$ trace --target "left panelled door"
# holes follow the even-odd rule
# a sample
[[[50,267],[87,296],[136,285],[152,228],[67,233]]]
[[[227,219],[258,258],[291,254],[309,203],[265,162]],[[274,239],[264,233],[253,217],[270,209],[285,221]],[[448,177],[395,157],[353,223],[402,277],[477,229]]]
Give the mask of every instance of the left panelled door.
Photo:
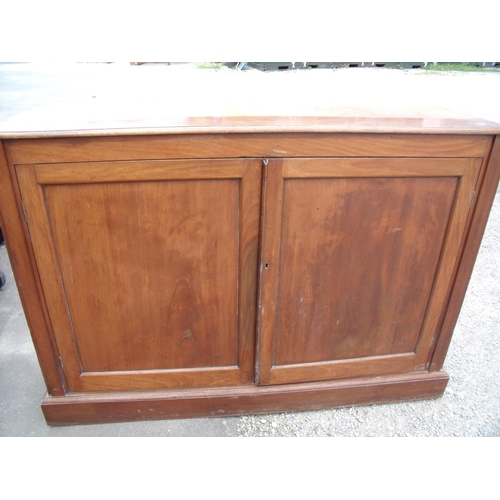
[[[261,160],[184,160],[18,165],[16,169],[35,257],[51,323],[69,391],[102,391],[227,386],[254,383],[254,348],[261,181]]]

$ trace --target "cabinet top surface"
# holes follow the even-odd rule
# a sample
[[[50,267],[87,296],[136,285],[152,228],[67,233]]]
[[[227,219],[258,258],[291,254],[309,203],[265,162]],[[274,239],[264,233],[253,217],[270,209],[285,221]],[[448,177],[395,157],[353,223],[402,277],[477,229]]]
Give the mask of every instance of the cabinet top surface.
[[[268,73],[252,70],[245,72],[224,68],[218,71],[202,69],[193,64],[165,66],[161,65],[132,66],[128,64],[77,64],[61,66],[16,64],[0,64],[0,139],[22,138],[211,133],[317,132],[344,133],[496,134],[500,134],[499,115],[493,107],[494,100],[486,102],[494,87],[500,83],[500,73],[484,75],[457,75],[453,81],[449,76],[420,74],[394,70],[361,69],[296,71]],[[465,90],[472,96],[482,96],[483,107],[475,108],[463,100]]]

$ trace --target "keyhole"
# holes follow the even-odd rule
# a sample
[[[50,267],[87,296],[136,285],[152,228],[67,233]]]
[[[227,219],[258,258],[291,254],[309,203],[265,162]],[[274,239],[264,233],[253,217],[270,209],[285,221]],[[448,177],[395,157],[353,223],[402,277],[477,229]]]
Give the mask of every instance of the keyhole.
[[[265,265],[265,269],[268,269],[269,268],[269,264],[267,262]]]

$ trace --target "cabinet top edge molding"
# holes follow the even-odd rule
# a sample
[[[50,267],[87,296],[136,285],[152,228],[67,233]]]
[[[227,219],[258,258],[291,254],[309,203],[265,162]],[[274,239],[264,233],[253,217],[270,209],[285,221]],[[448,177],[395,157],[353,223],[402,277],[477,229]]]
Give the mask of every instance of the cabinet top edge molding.
[[[179,134],[326,133],[474,134],[483,135],[500,135],[500,124],[480,117],[470,116],[468,108],[463,106],[463,100],[432,98],[418,92],[418,82],[406,77],[380,81],[380,76],[373,78],[364,70],[355,76],[329,71],[308,72],[270,75],[257,72],[216,72],[177,67],[148,68],[107,65],[75,65],[53,68],[49,66],[0,64],[0,139],[17,139]],[[436,102],[443,103],[444,107],[435,107]],[[476,92],[482,88],[477,84]]]
[[[333,116],[338,110],[332,110],[332,116],[227,116],[171,117],[166,115],[162,118],[149,117],[145,113],[141,119],[120,120],[108,119],[81,119],[77,122],[71,118],[79,115],[76,111],[72,116],[58,118],[49,110],[45,111],[45,116],[37,116],[32,120],[7,120],[0,123],[0,139],[33,139],[59,137],[98,137],[193,134],[251,134],[274,133],[294,133],[419,134],[500,135],[500,124],[477,118],[445,118],[436,116],[420,117],[367,117],[361,108],[356,116],[354,109],[351,116]],[[39,114],[41,110],[36,110],[33,114]]]

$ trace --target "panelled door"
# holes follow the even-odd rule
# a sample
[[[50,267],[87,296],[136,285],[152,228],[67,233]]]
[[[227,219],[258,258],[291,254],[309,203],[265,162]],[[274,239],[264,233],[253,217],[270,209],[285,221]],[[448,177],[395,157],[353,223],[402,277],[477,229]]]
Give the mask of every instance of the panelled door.
[[[303,158],[299,159],[270,160],[265,173],[263,243],[260,271],[261,279],[259,305],[258,351],[259,383],[263,385],[339,379],[351,377],[404,373],[425,368],[450,285],[482,159],[468,158]]]
[[[31,238],[49,316],[69,391],[134,390],[191,387],[227,386],[253,383],[261,180],[261,160],[224,160],[203,160],[133,161],[23,165],[16,167]]]

